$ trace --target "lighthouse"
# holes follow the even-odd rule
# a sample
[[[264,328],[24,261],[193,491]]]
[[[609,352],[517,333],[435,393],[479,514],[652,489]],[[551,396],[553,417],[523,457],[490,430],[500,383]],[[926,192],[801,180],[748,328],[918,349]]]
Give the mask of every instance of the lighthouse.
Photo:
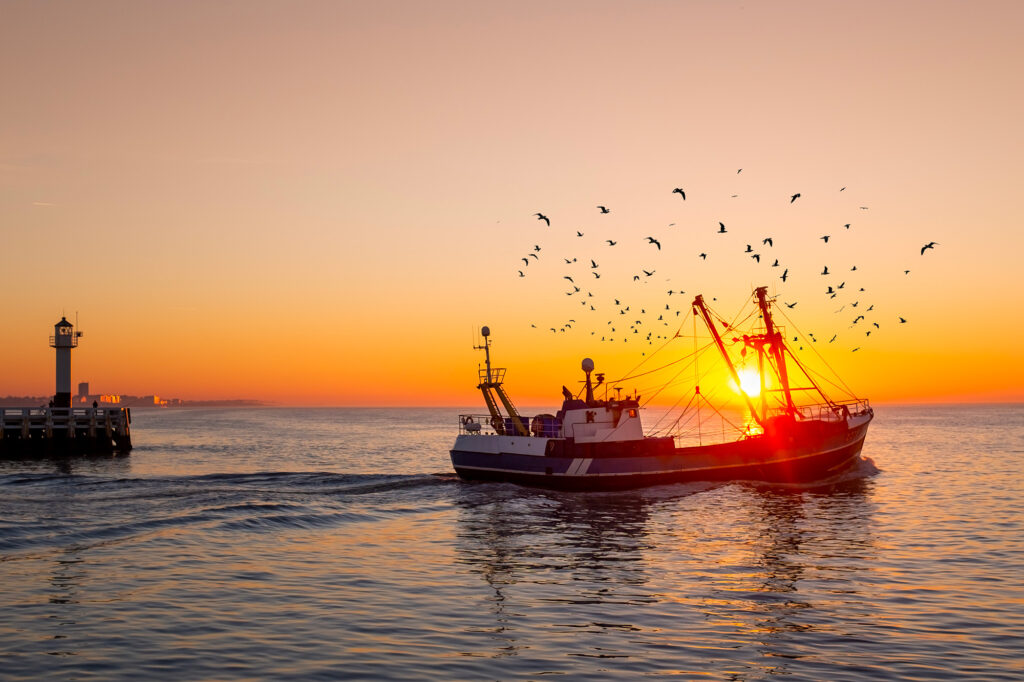
[[[75,332],[72,324],[63,317],[54,327],[54,334],[50,339],[50,346],[56,349],[56,390],[54,398],[54,407],[71,408],[71,349],[78,346],[78,339],[82,336],[82,332]]]

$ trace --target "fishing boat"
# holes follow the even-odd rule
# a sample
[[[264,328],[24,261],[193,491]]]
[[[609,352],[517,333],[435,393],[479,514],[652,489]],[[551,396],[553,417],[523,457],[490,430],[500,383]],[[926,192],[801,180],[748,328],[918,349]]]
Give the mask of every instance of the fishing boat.
[[[709,348],[718,350],[734,386],[746,385],[726,343],[746,361],[756,358],[757,390],[739,392],[747,414],[737,436],[705,444],[703,435],[683,434],[681,430],[644,434],[640,395],[609,397],[603,374],[594,374],[595,364],[588,358],[581,362],[586,381],[578,396],[563,386],[563,405],[554,414],[521,415],[503,388],[506,369],[491,367],[489,328],[482,328],[483,344],[474,348],[485,351],[485,366],[479,369],[479,386],[489,413],[459,415],[459,432],[450,453],[454,469],[462,479],[503,481],[547,488],[579,490],[614,490],[689,481],[749,481],[776,484],[816,484],[837,480],[862,462],[860,455],[873,413],[868,400],[854,397],[838,400],[830,398],[786,342],[787,334],[773,321],[773,300],[762,286],[753,295],[755,322],[749,333],[740,333],[736,326],[713,314],[700,294],[692,301],[693,320],[701,319],[710,333]],[[684,412],[703,401],[700,383],[695,384]],[[595,398],[595,390],[603,384],[606,388],[603,399]],[[796,375],[809,385],[790,385]]]

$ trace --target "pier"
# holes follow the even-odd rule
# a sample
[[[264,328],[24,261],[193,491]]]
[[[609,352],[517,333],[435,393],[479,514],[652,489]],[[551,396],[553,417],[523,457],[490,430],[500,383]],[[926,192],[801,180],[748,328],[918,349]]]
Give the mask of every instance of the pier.
[[[130,408],[114,407],[52,408],[0,407],[0,456],[5,458],[29,456],[59,456],[93,454],[124,454],[131,450],[130,424],[131,420]]]
[[[91,407],[74,407],[71,398],[71,350],[77,347],[83,332],[75,331],[72,324],[63,317],[54,326],[54,335],[50,337],[50,346],[56,350],[56,392],[48,407],[0,407],[0,458],[34,457],[49,457],[94,454],[126,454],[132,449],[130,428],[131,418],[130,407],[99,407],[95,401]]]

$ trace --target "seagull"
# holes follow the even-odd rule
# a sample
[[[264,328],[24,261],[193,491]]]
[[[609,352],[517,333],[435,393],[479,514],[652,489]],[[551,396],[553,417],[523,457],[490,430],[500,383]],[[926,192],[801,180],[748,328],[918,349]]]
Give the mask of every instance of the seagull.
[[[876,322],[872,323],[874,327],[880,329],[880,325]]]
[[[580,237],[584,236],[583,233],[577,230],[577,236]]]
[[[686,198],[685,191],[681,188],[676,187],[672,192],[673,193],[679,193],[684,201]]]
[[[534,250],[534,251],[538,252],[541,251],[541,247],[538,246],[540,245],[535,245]]]
[[[867,310],[868,312],[872,311],[874,306],[873,307],[873,303]]]
[[[844,288],[845,284],[845,282],[844,280],[837,288],[837,289],[841,289]]]
[[[645,238],[649,241],[649,243],[653,244],[657,246],[658,250],[661,250],[661,246],[659,241],[649,236]]]
[[[929,249],[933,249],[935,245],[939,244],[933,241],[925,245],[921,248],[921,255],[924,255],[925,250]]]
[[[720,228],[718,232],[719,234],[724,233],[726,233],[726,229],[724,223],[720,222],[720,224],[719,222]]]
[[[609,239],[610,240],[606,240],[609,246],[613,246],[617,244],[617,242]]]
[[[706,260],[707,256],[707,254],[705,253],[700,253],[699,256],[701,258],[705,260]]]
[[[834,294],[835,292],[832,287],[833,286],[828,286],[827,294]]]
[[[905,270],[904,273],[905,275],[910,273],[910,270]]]
[[[530,265],[528,259],[524,257],[524,258],[520,259],[523,260],[526,266]]]
[[[592,269],[596,269],[598,266],[594,260],[592,259],[591,258],[591,263],[592,263],[591,267]]]
[[[905,318],[899,317],[899,322],[902,324],[907,322],[907,320]]]
[[[863,315],[859,315],[858,317],[854,319],[853,324],[857,324],[860,320],[865,319],[865,316]]]
[[[524,275],[523,271],[519,270],[518,272],[520,277],[525,277],[525,273]]]
[[[825,235],[819,238],[823,240],[827,244],[830,237],[829,235]]]
[[[564,258],[566,264],[571,264],[572,262],[571,260],[567,259]]]
[[[640,277],[636,275],[633,276],[633,281],[639,281]]]
[[[788,268],[784,270],[784,271],[780,278],[781,278],[783,282],[785,282],[787,278],[788,274]]]
[[[774,264],[773,262],[772,267],[777,267],[779,266],[779,262],[778,259],[775,259]]]
[[[596,277],[594,278],[599,278],[602,276],[597,272],[592,272],[592,274]]]
[[[822,273],[819,274],[823,275],[827,275],[829,274],[827,265],[823,267],[825,268],[824,269]]]
[[[773,247],[773,241],[772,237],[767,237],[762,240],[762,244],[766,244],[770,246],[768,247]]]
[[[791,304],[787,303],[784,304],[790,309],[794,308],[797,304],[799,302],[795,302]]]
[[[652,276],[657,271],[647,271],[642,269],[642,272],[648,277]]]
[[[759,264],[760,260],[760,254],[755,253],[751,255],[751,258],[756,260]]]
[[[752,252],[752,248],[750,244],[747,244],[746,247],[745,253],[749,253]]]
[[[529,257],[533,257],[538,260],[539,260],[539,256],[538,256],[534,253],[529,253],[528,255]]]
[[[844,224],[845,229],[849,230],[851,224],[847,223],[849,224]]]
[[[599,208],[601,213],[604,214],[610,213],[610,210],[604,206],[600,205],[596,207]]]
[[[857,266],[855,265],[851,268],[851,272],[857,270]]]
[[[571,276],[564,276],[563,279],[565,279],[569,281],[574,284],[574,281]]]
[[[548,226],[550,226],[550,222],[549,218],[541,213],[538,212],[533,215],[537,216],[538,220],[542,220],[547,223]]]
[[[801,197],[801,193],[797,193],[791,196],[791,203],[795,202],[796,199]]]

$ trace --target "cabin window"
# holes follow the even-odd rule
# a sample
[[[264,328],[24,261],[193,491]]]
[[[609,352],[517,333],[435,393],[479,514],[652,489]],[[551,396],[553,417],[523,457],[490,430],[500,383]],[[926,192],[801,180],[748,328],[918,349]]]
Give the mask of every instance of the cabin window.
[[[628,412],[628,416],[632,418],[636,418],[637,416],[637,410],[635,409],[629,409]]]

